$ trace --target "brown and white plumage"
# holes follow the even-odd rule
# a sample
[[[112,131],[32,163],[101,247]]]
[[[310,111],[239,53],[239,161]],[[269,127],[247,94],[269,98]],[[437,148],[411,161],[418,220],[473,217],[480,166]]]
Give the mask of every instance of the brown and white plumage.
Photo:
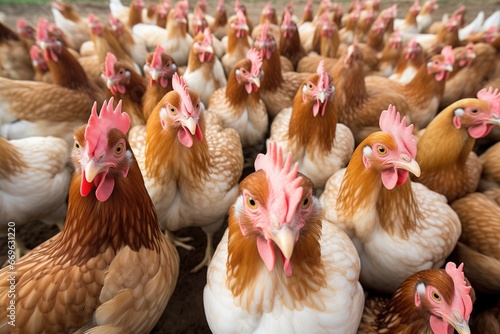
[[[245,15],[242,11],[237,11],[235,15],[229,18],[227,26],[227,52],[221,59],[226,76],[229,76],[231,70],[237,62],[246,57],[246,54],[251,47],[252,40],[249,35],[249,27],[247,19]]]
[[[275,117],[271,126],[270,140],[276,141],[285,149],[293,154],[294,160],[299,163],[299,171],[311,179],[317,189],[323,189],[328,178],[340,169],[346,166],[354,149],[354,138],[350,129],[345,125],[338,123],[338,117],[335,102],[335,88],[333,80],[327,73],[324,68],[323,62],[320,62],[316,73],[309,76],[298,90],[295,96],[293,107],[284,109]]]
[[[243,157],[240,140],[236,131],[232,129],[224,129],[218,116],[212,113],[206,113],[198,95],[194,90],[188,90],[182,79],[175,74],[173,80],[173,91],[166,94],[158,104],[149,118],[146,126],[133,127],[130,136],[131,145],[138,158],[148,190],[158,213],[160,226],[169,231],[176,231],[184,227],[193,226],[202,227],[207,235],[207,245],[205,257],[196,270],[209,262],[213,254],[212,237],[222,224],[229,207],[236,196],[238,183],[243,167]],[[146,146],[140,141],[145,132]]]
[[[283,154],[273,142],[265,156],[260,155],[256,162],[256,172],[249,175],[241,182],[238,196],[229,212],[228,228],[219,245],[207,273],[207,284],[204,290],[204,308],[210,328],[213,333],[302,333],[308,331],[316,333],[355,333],[359,323],[363,306],[364,294],[358,281],[359,259],[349,238],[338,228],[322,219],[321,208],[314,194],[314,186],[308,178],[297,172],[297,166],[292,167],[291,155],[283,164]]]
[[[419,183],[413,183],[409,178],[409,172],[419,175],[420,169],[415,160],[416,152],[416,143],[411,133],[413,126],[406,127],[406,121],[391,107],[382,113],[380,123],[381,131],[370,134],[355,150],[347,168],[337,172],[328,180],[320,200],[325,210],[325,219],[343,229],[351,238],[358,251],[361,261],[360,281],[364,287],[384,292],[391,293],[409,276],[420,270],[440,267],[453,249],[461,232],[460,222],[456,214],[448,205],[445,197],[428,189]]]
[[[481,176],[481,164],[477,156],[472,150],[476,139],[485,137],[492,129],[496,125],[500,124],[500,109],[499,105],[500,94],[490,88],[489,90],[484,89],[478,92],[478,99],[462,99],[449,106],[438,114],[428,126],[418,142],[418,151],[417,160],[421,168],[421,176],[414,181],[424,184],[430,189],[446,196],[450,202],[476,190]]]
[[[422,270],[407,278],[389,298],[368,295],[365,302],[365,307],[362,320],[357,334],[395,333],[402,334],[443,334],[457,331],[462,334],[471,333],[468,324],[475,298],[475,293],[463,272],[463,264],[458,267],[450,261],[444,269],[434,269]]]
[[[68,46],[74,50],[79,51],[82,44],[86,41],[90,40],[90,36],[89,32],[87,19],[82,18],[78,13],[78,11],[70,4],[57,0],[51,2],[51,10],[56,26],[61,29],[69,42]]]
[[[75,130],[75,141],[72,156],[76,170],[69,189],[68,211],[63,231],[40,245],[15,263],[16,279],[16,313],[15,328],[7,325],[6,307],[1,309],[0,314],[2,320],[0,332],[27,333],[90,331],[94,333],[116,333],[120,332],[149,333],[163,312],[175,286],[179,267],[179,259],[175,249],[161,233],[154,208],[146,190],[140,170],[125,137],[131,120],[118,108],[113,110],[111,100],[109,106],[105,104],[98,118],[95,105],[88,125]],[[0,284],[2,306],[10,303],[8,295],[9,282],[5,278]],[[0,276],[5,277],[12,268],[6,267],[0,271]]]

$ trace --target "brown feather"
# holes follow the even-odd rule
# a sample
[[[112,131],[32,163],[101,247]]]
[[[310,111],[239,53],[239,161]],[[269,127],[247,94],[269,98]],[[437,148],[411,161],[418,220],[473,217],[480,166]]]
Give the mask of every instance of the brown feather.
[[[27,164],[23,159],[21,154],[17,151],[15,147],[4,138],[0,137],[0,179],[9,179],[10,177],[22,172],[24,168],[28,167]]]

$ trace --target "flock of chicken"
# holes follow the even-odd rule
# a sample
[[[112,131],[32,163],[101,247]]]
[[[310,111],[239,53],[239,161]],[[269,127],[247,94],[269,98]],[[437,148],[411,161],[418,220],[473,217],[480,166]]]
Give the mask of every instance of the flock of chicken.
[[[270,2],[263,8],[259,23],[254,25],[238,0],[228,8],[219,0],[214,18],[207,13],[207,0],[199,0],[191,13],[187,0],[146,4],[138,0],[125,7],[119,0],[111,0],[109,23],[92,14],[83,19],[71,5],[57,0],[52,3],[53,23],[41,18],[34,27],[20,17],[15,30],[0,22],[0,226],[8,235],[8,261],[0,273],[0,304],[0,329],[0,333],[149,333],[164,311],[176,285],[179,269],[177,246],[192,250],[189,240],[173,233],[187,226],[200,226],[208,237],[204,259],[193,271],[209,266],[203,300],[208,324],[213,333],[454,333],[500,333],[500,303],[473,313],[475,298],[500,294],[500,142],[500,49],[500,10],[486,18],[483,12],[466,24],[464,5],[440,21],[431,19],[437,1],[414,2],[404,20],[397,19],[397,4],[383,9],[379,0],[364,0],[345,5],[322,0],[314,12],[312,0],[306,3],[301,20],[294,13],[293,3],[288,4],[280,18]],[[18,226],[35,221],[59,225],[61,232],[30,251],[24,249],[10,222]],[[227,219],[228,227],[216,248],[212,238]]]

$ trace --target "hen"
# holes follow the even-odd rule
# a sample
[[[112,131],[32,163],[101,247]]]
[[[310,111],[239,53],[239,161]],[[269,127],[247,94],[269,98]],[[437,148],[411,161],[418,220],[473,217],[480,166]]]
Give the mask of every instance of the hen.
[[[346,126],[338,123],[338,116],[334,99],[335,87],[332,79],[325,70],[323,62],[320,62],[316,73],[309,76],[298,90],[294,98],[293,107],[284,109],[275,117],[271,126],[270,140],[278,142],[283,149],[293,154],[294,162],[298,162],[300,172],[311,179],[316,189],[323,190],[327,179],[337,171],[346,166],[354,149],[354,139],[351,130]]]
[[[448,262],[445,269],[430,269],[420,271],[406,279],[394,293],[390,299],[366,296],[365,309],[357,334],[396,333],[403,334],[418,333],[422,334],[441,333],[453,333],[454,329],[460,334],[470,334],[470,329],[468,324],[476,294],[463,274],[463,264],[457,267],[454,263]]]
[[[406,127],[406,119],[401,120],[393,105],[380,115],[380,127],[382,131],[371,134],[356,148],[347,167],[334,174],[328,181],[320,200],[325,210],[325,219],[343,229],[352,239],[361,259],[361,268],[360,281],[364,287],[392,294],[406,278],[420,270],[442,267],[445,259],[452,251],[461,233],[460,222],[456,214],[449,206],[444,196],[429,190],[421,184],[410,182],[409,173],[420,175],[420,169],[415,159],[418,147],[412,134],[413,125]]]
[[[46,59],[45,60],[43,51],[40,49],[38,45],[34,44],[30,49],[30,57],[32,61],[32,64],[35,74],[33,78],[34,81],[37,81],[49,83],[53,83],[52,76],[49,70]]]
[[[289,59],[292,63],[294,68],[296,69],[299,62],[302,58],[306,56],[306,53],[301,43],[300,37],[296,23],[292,21],[290,12],[287,9],[285,12],[284,19],[281,25],[281,31],[282,35],[279,41],[279,45],[280,55],[285,57]]]
[[[19,226],[38,220],[50,225],[57,225],[62,227],[66,213],[66,199],[72,171],[68,163],[68,155],[70,148],[64,140],[56,137],[32,137],[9,141],[0,137],[0,225],[2,231],[7,231],[7,224],[14,221]],[[23,253],[22,246],[16,242],[16,259]]]
[[[415,39],[413,39],[408,42],[400,55],[395,67],[394,72],[389,78],[402,84],[406,84],[412,81],[421,66],[425,63],[426,57],[425,52]],[[443,103],[444,95],[443,93],[443,97],[440,102]],[[445,91],[446,89],[447,82],[445,86]]]
[[[224,0],[218,0],[218,2],[216,10],[216,14],[214,18],[214,21],[210,28],[212,32],[215,36],[217,38],[220,40],[225,36],[227,35],[227,31],[228,19],[225,5],[224,4]]]
[[[87,20],[82,18],[74,7],[67,3],[57,0],[51,1],[51,10],[56,26],[63,31],[68,40],[69,44],[68,46],[74,50],[79,51],[82,44],[90,39],[90,37]]]
[[[500,161],[500,142],[497,143],[488,148],[479,158],[482,166],[482,173],[479,188],[480,191],[486,190],[492,188],[500,188],[500,164],[497,162]]]
[[[249,36],[249,28],[246,17],[242,11],[237,11],[235,16],[231,17],[228,23],[227,38],[227,52],[221,59],[226,76],[229,76],[231,70],[237,62],[246,57],[246,54],[251,47],[251,39]]]
[[[149,83],[144,94],[142,102],[143,106],[143,116],[145,121],[147,121],[151,113],[165,94],[172,90],[172,77],[177,71],[177,66],[173,58],[165,52],[162,46],[158,44],[157,49],[146,57],[146,63],[144,67],[144,71],[147,77],[149,77]]]
[[[4,278],[0,283],[0,300],[3,305],[15,305],[15,328],[7,323],[7,307],[0,309],[0,333],[6,333],[12,329],[12,333],[61,333],[90,331],[97,333],[148,333],[159,319],[175,287],[179,268],[179,259],[176,250],[161,232],[153,204],[147,193],[141,173],[126,138],[130,122],[126,113],[121,113],[121,103],[113,110],[111,100],[109,105],[104,104],[99,117],[95,103],[87,126],[82,126],[75,131],[75,140],[72,156],[76,170],[70,184],[67,216],[63,231],[37,247],[24,257],[0,271],[0,276],[5,277],[15,271],[16,296],[12,299],[8,297],[9,281]]]
[[[262,65],[262,59],[259,53],[254,49],[250,49],[247,54],[247,58],[239,61],[233,68],[229,76],[227,86],[220,88],[211,95],[210,102],[210,107],[207,112],[216,114],[220,117],[225,128],[232,128],[237,131],[244,151],[245,160],[253,162],[256,156],[255,152],[260,152],[264,147],[265,137],[267,133],[269,122],[266,109],[264,102],[260,98],[259,89],[261,80],[263,73],[261,69]]]
[[[438,114],[428,126],[418,142],[418,151],[417,160],[421,168],[421,175],[416,181],[422,183],[430,189],[446,196],[450,202],[476,190],[481,176],[481,165],[477,156],[472,150],[476,139],[485,137],[495,125],[500,125],[500,93],[490,88],[489,90],[483,89],[477,93],[478,99],[462,99],[449,106]]]
[[[216,334],[245,332],[278,333],[355,333],[362,314],[364,294],[358,279],[360,265],[358,256],[349,238],[337,227],[323,220],[321,207],[314,193],[314,185],[308,178],[297,172],[298,164],[292,165],[292,155],[288,157],[283,165],[283,152],[272,142],[266,155],[260,155],[255,162],[256,171],[248,176],[241,182],[238,196],[229,211],[228,227],[209,267],[203,296],[205,312],[211,331]]]
[[[206,28],[203,33],[197,35],[193,40],[193,44],[190,53],[187,67],[183,75],[183,79],[189,87],[194,90],[200,95],[200,99],[205,106],[209,108],[209,101],[212,94],[219,88],[227,85],[227,80],[221,62],[215,54],[210,29]]]
[[[112,96],[123,102],[124,109],[127,111],[131,119],[132,126],[145,124],[145,120],[143,114],[143,107],[142,102],[146,89],[146,83],[144,78],[124,62],[118,62],[114,54],[109,52],[106,57],[105,61],[104,70],[102,77],[105,82],[108,89],[107,93],[108,97]]]
[[[456,211],[462,224],[462,234],[453,255],[456,259],[465,263],[467,276],[476,290],[487,293],[496,294],[500,293],[500,188],[493,188],[481,193],[472,193],[457,200],[451,204],[452,208]]]
[[[32,67],[29,52],[31,46],[33,42],[23,38],[18,34],[10,29],[8,26],[1,22],[0,23],[0,76],[16,80],[32,80],[34,75],[34,71]]]
[[[204,260],[193,270],[196,271],[208,264],[213,254],[212,235],[221,227],[228,209],[237,194],[237,185],[243,169],[243,156],[239,136],[234,129],[223,129],[221,120],[213,113],[206,114],[198,94],[194,90],[189,91],[181,77],[174,73],[173,82],[173,90],[165,95],[149,117],[146,127],[142,126],[133,128],[130,135],[132,147],[136,153],[149,192],[159,217],[160,226],[168,231],[176,231],[184,227],[193,226],[201,226],[207,235],[207,245]],[[182,246],[182,240],[178,239],[175,244]],[[145,146],[141,141],[145,135]]]
[[[0,136],[9,139],[17,139],[32,136],[56,136],[65,139],[71,145],[74,127],[85,123],[89,116],[89,111],[92,105],[96,101],[100,104],[104,99],[104,93],[92,82],[88,78],[80,64],[66,48],[62,46],[58,40],[49,37],[48,30],[48,23],[45,19],[38,22],[38,42],[44,53],[53,79],[53,84],[31,81],[17,81],[4,78],[0,78],[0,99],[2,103],[0,107]]]
[[[122,22],[110,14],[109,23],[117,41],[119,42],[121,46],[140,68],[144,66],[146,55],[147,57],[148,52],[145,41],[133,35],[130,28],[122,23]]]

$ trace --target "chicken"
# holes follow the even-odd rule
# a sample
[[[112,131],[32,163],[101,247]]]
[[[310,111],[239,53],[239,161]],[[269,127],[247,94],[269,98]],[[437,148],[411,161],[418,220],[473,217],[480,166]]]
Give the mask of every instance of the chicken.
[[[129,27],[125,25],[120,21],[114,17],[115,16],[110,15],[109,22],[112,30],[117,40],[126,52],[141,69],[144,66],[146,57],[149,52],[148,52],[145,41],[133,35]]]
[[[346,14],[342,18],[342,27],[339,31],[339,36],[342,43],[349,45],[353,43],[356,35],[356,29],[357,23],[359,19],[360,11],[359,6],[358,9]]]
[[[209,27],[209,25],[204,15],[204,13],[202,9],[198,6],[196,6],[194,12],[194,14],[189,14],[193,16],[190,20],[188,15],[188,31],[190,35],[196,37],[199,33],[203,33],[204,29]]]
[[[415,39],[411,39],[407,44],[400,55],[395,67],[393,74],[388,78],[402,84],[406,84],[412,81],[417,73],[419,68],[424,64],[426,59],[426,55],[422,47],[418,43]],[[443,94],[443,98],[441,99],[441,103],[443,103],[444,93]],[[448,85],[448,80],[445,86],[445,92],[446,90],[446,85]]]
[[[322,211],[314,192],[314,185],[307,177],[297,172],[297,163],[293,167],[291,153],[283,164],[282,151],[273,142],[268,149],[268,153],[257,158],[254,171],[241,182],[237,198],[229,211],[228,226],[209,267],[203,297],[205,313],[212,333],[258,332],[263,333],[302,333],[308,331],[315,333],[355,333],[362,314],[364,294],[358,279],[360,265],[358,256],[352,243],[342,230],[322,219]]]
[[[183,227],[194,226],[202,227],[207,236],[207,245],[204,260],[192,270],[197,271],[209,263],[213,253],[212,235],[221,227],[229,207],[236,197],[238,184],[243,168],[243,156],[239,137],[235,129],[223,129],[221,120],[213,113],[206,114],[198,94],[194,91],[188,89],[181,77],[174,73],[173,80],[173,90],[165,95],[153,111],[148,120],[147,125],[133,128],[130,135],[132,148],[136,153],[149,192],[159,217],[160,226],[168,231],[176,231]],[[174,240],[177,245],[182,246],[182,239]],[[141,142],[145,136],[145,146]]]
[[[144,4],[144,0],[132,0],[129,7],[128,14],[128,18],[129,19],[124,22],[129,28],[133,28],[136,24],[138,24],[142,23],[142,15],[144,8],[145,10]]]
[[[438,8],[437,0],[427,0],[422,6],[420,12],[416,18],[417,22],[418,32],[421,33],[426,33],[433,21],[432,14],[434,10]]]
[[[312,6],[312,0],[307,0],[306,4],[304,8],[303,14],[301,20],[298,24],[298,26],[300,26],[305,23],[308,22],[312,22],[314,17]]]
[[[486,190],[492,188],[500,188],[500,166],[498,162],[500,158],[500,143],[497,143],[488,148],[479,158],[482,168],[482,173],[479,188],[480,191]]]
[[[426,188],[423,184],[410,182],[409,173],[420,175],[420,168],[415,159],[417,152],[417,144],[412,133],[413,125],[406,127],[406,118],[400,119],[400,115],[392,105],[380,115],[380,127],[382,131],[373,133],[357,146],[346,169],[342,169],[329,178],[320,200],[325,210],[325,219],[343,229],[353,241],[361,260],[360,283],[366,288],[388,293],[393,293],[407,277],[421,270],[441,267],[447,257],[452,251],[461,233],[460,221],[443,196]]]
[[[138,73],[142,73],[140,68],[114,35],[110,27],[105,26],[101,20],[92,14],[89,14],[88,18],[90,34],[94,45],[95,53],[96,54],[100,65],[104,65],[106,57],[109,52],[113,53],[120,61],[125,62]]]
[[[108,53],[105,60],[105,68],[102,77],[105,82],[108,89],[107,94],[109,97],[114,96],[118,100],[123,102],[124,109],[128,113],[132,123],[132,126],[145,124],[145,120],[143,114],[143,107],[142,102],[146,89],[146,84],[145,80],[141,75],[137,73],[124,62],[118,62],[116,57],[112,53]]]
[[[203,33],[197,35],[193,40],[193,45],[190,52],[188,65],[183,75],[183,78],[189,88],[193,89],[200,95],[200,99],[204,105],[208,108],[211,95],[218,89],[227,85],[227,81],[221,61],[218,58],[214,53],[214,49],[212,39],[212,35],[209,28],[206,28]]]
[[[0,22],[0,77],[9,78],[15,80],[32,80],[34,76],[34,71],[31,65],[31,61],[29,51],[32,44],[33,43],[20,37],[17,33],[13,31],[7,26],[4,23]]]
[[[272,35],[268,34],[266,29],[267,25],[263,25],[262,33],[259,39],[255,41],[254,46],[261,54],[263,61],[263,67],[264,75],[261,81],[261,97],[265,104],[269,115],[272,119],[283,109],[292,106],[295,94],[302,83],[311,73],[300,73],[287,71],[287,72],[282,71],[282,65],[279,50],[277,44]]]
[[[259,24],[252,29],[251,36],[253,40],[257,39],[261,34],[261,30],[266,23],[268,31],[274,38],[279,44],[280,36],[280,28],[277,18],[276,11],[271,2],[267,2],[261,11],[260,20]]]
[[[500,333],[500,300],[496,305],[483,311],[476,315],[473,325],[471,329],[473,333],[489,333],[487,332],[496,333]]]
[[[317,22],[315,35],[313,40],[312,51],[313,51],[324,57],[332,58],[336,58],[340,43],[340,37],[338,29],[335,23],[332,21],[328,12],[325,12],[319,19]]]
[[[259,89],[261,80],[263,73],[261,69],[262,65],[262,59],[259,53],[254,49],[250,49],[247,54],[247,58],[239,61],[233,68],[229,76],[227,86],[220,88],[213,93],[210,99],[210,107],[206,113],[215,113],[221,118],[223,127],[235,129],[238,133],[242,145],[245,158],[245,166],[250,162],[252,167],[256,154],[263,150],[269,123],[267,112],[264,102],[260,98]]]
[[[448,262],[445,269],[430,269],[420,271],[406,279],[398,288],[390,299],[367,296],[362,320],[357,334],[396,333],[451,333],[455,330],[460,334],[471,333],[468,324],[475,299],[475,292],[465,277],[463,271],[463,264],[457,267],[453,262]]]
[[[133,27],[132,31],[134,35],[141,38],[146,41],[146,45],[149,51],[154,50],[158,44],[161,44],[165,51],[174,58],[177,66],[182,66],[187,65],[189,54],[193,39],[187,32],[187,20],[183,11],[183,7],[179,2],[168,15],[166,28],[156,26],[147,24],[137,24]]]
[[[352,44],[354,45],[349,46],[346,53],[343,58],[337,62],[331,73],[335,84],[335,97],[334,101],[339,116],[337,120],[350,128],[355,138],[355,141],[358,145],[368,134],[379,130],[378,123],[379,125],[380,112],[387,107],[387,101],[391,101],[399,110],[404,111],[408,110],[407,98],[400,93],[395,91],[387,90],[386,87],[370,87],[370,89],[365,85],[363,56],[357,43]]]
[[[310,75],[302,84],[294,98],[293,107],[284,109],[276,116],[271,126],[270,140],[275,141],[285,150],[293,154],[294,162],[299,162],[299,171],[310,179],[317,190],[322,191],[328,178],[337,171],[346,166],[354,149],[354,138],[350,129],[346,126],[337,122],[338,116],[334,99],[335,87],[332,79],[325,70],[323,62],[320,62],[316,73]]]
[[[488,190],[484,193],[471,193],[455,201],[451,204],[452,208],[456,211],[462,224],[463,231],[453,255],[456,259],[465,263],[467,276],[476,290],[487,293],[499,294],[500,290],[500,241],[499,237],[500,227],[500,189],[494,188]]]
[[[212,24],[210,28],[213,34],[220,40],[225,36],[227,35],[228,27],[227,28],[228,23],[228,19],[226,9],[224,4],[224,0],[218,0],[218,2],[216,10],[216,14],[214,19],[214,23]]]
[[[397,65],[402,53],[403,53],[402,46],[402,40],[401,31],[397,30],[391,34],[388,40],[385,44],[379,56],[378,67],[378,74],[386,77],[390,77],[396,70]],[[385,27],[381,28],[377,32],[382,34]]]
[[[95,103],[87,126],[80,127],[76,130],[72,158],[76,170],[70,183],[67,215],[63,231],[40,245],[23,258],[0,270],[0,276],[5,277],[15,271],[15,283],[16,295],[13,299],[8,295],[10,282],[4,278],[0,283],[0,300],[3,305],[15,305],[15,319],[10,319],[15,325],[7,323],[8,309],[4,306],[0,311],[2,322],[0,332],[5,333],[12,329],[12,333],[61,333],[90,331],[97,333],[148,333],[160,318],[174,289],[179,271],[179,257],[174,247],[161,232],[152,201],[149,197],[138,166],[126,138],[130,123],[127,113],[121,113],[120,103],[114,111],[110,100],[109,105],[104,104],[99,117]]]
[[[292,62],[294,69],[296,69],[299,62],[302,58],[306,56],[306,52],[301,43],[300,37],[297,26],[291,19],[291,13],[287,10],[285,12],[284,19],[281,26],[281,31],[282,35],[279,41],[279,45],[280,55],[286,57]]]
[[[52,77],[42,51],[38,45],[34,44],[30,50],[30,55],[35,73],[33,80],[42,82],[51,83],[53,82]]]
[[[69,146],[63,139],[55,137],[32,137],[9,141],[0,137],[0,224],[2,231],[7,231],[8,223],[13,221],[19,226],[38,220],[50,225],[56,225],[63,226],[67,209],[66,200],[72,170],[69,165],[67,157],[70,150]],[[16,258],[20,257],[24,252],[22,245],[16,241]]]
[[[496,64],[496,50],[490,45],[486,43],[478,43],[476,44],[469,44],[464,47],[458,47],[453,50],[457,59],[454,69],[446,83],[444,92],[441,101],[440,108],[444,108],[456,101],[461,99],[474,97],[475,95],[483,86],[488,77],[494,72]]]
[[[0,78],[0,99],[2,103],[0,107],[0,136],[9,139],[17,139],[32,136],[55,136],[63,138],[71,145],[72,141],[72,134],[75,127],[85,123],[88,118],[91,106],[96,101],[100,105],[105,97],[103,92],[92,82],[88,78],[80,64],[65,47],[62,47],[59,41],[49,37],[48,30],[48,21],[41,19],[38,24],[37,32],[38,42],[44,52],[53,80],[53,84],[31,81],[17,81],[4,78]]]
[[[224,69],[225,75],[228,77],[232,69],[237,62],[246,57],[246,54],[251,47],[251,39],[249,36],[249,28],[245,14],[241,11],[237,11],[235,16],[233,16],[229,19],[227,35],[227,52],[221,59]]]
[[[477,99],[462,99],[452,104],[440,112],[428,126],[418,142],[418,151],[417,160],[421,168],[421,175],[416,181],[422,183],[430,189],[446,196],[450,203],[454,200],[473,192],[477,189],[481,173],[481,165],[477,156],[472,150],[476,139],[484,137],[490,132],[495,125],[500,125],[500,92],[483,89],[477,93]]]
[[[165,52],[161,45],[159,44],[154,53],[150,53],[146,58],[146,63],[144,69],[144,71],[149,78],[149,84],[147,87],[142,100],[143,108],[143,116],[145,121],[147,121],[151,113],[165,94],[172,90],[172,77],[177,71],[177,66],[173,58]]]
[[[411,122],[419,129],[426,127],[436,114],[443,94],[448,73],[452,71],[454,60],[454,55],[450,46],[444,48],[441,54],[431,57],[428,62],[420,66],[411,82],[403,85],[384,77],[376,76],[367,76],[365,79],[367,89],[380,89],[381,87],[386,91],[393,90],[400,93],[407,98],[408,103],[408,107],[407,111],[411,118]]]
[[[169,13],[172,8],[171,4],[171,0],[164,0],[160,3],[156,5],[156,25],[163,28],[166,27],[167,18]]]
[[[90,37],[87,20],[83,18],[79,15],[77,10],[72,6],[59,0],[55,0],[51,2],[51,10],[56,26],[63,31],[63,32],[67,37],[69,42],[68,46],[74,50],[79,51],[82,44],[86,41],[90,40]]]
[[[427,35],[417,35],[417,40],[422,46],[429,56],[431,56],[440,53],[445,46],[457,47],[462,45],[462,42],[460,41],[458,33],[459,25],[462,19],[461,15],[450,17],[436,35],[430,35],[430,37]]]
[[[404,20],[395,20],[394,25],[394,29],[403,31],[407,33],[411,33],[415,34],[419,32],[418,29],[417,17],[421,10],[421,8],[419,0],[415,0],[408,12]]]

